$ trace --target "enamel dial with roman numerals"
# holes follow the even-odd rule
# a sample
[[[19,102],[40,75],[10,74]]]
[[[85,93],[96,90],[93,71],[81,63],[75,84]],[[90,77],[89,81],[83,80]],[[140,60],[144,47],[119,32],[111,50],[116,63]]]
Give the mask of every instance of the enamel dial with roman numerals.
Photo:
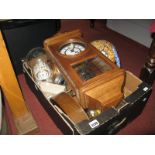
[[[78,42],[73,42],[67,43],[60,48],[60,52],[62,55],[66,55],[73,56],[79,54],[84,51],[85,51],[86,47],[84,43],[80,42],[76,41]]]

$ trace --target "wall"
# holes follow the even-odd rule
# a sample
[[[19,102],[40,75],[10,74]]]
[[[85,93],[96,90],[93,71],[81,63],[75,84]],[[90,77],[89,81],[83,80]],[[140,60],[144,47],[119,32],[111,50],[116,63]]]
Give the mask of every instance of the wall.
[[[118,19],[120,20],[116,19],[111,19],[107,20],[107,27],[119,33],[125,35],[123,36],[127,36],[127,37],[136,41],[148,47],[150,47],[151,42],[152,40],[151,35],[149,31],[150,22],[151,24],[152,20],[150,19]]]

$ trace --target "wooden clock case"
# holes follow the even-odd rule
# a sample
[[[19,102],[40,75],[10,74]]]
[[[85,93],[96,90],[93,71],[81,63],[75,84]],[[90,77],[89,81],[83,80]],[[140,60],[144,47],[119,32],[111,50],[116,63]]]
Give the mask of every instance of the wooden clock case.
[[[75,98],[80,105],[85,109],[99,109],[103,110],[107,108],[112,106],[116,106],[121,100],[123,96],[122,90],[124,81],[124,70],[119,68],[94,47],[82,39],[80,30],[75,30],[75,31],[64,33],[48,39],[44,41],[44,46],[47,51],[48,56],[50,57],[52,62],[55,63],[64,76],[65,79],[70,88],[75,94]],[[60,49],[63,45],[69,43],[74,42],[80,42],[84,44],[86,48],[84,51],[76,55],[63,55],[60,53]],[[79,74],[77,70],[79,70],[77,66],[82,66],[86,61],[89,66],[90,72],[96,72],[95,76],[88,79],[82,79]]]

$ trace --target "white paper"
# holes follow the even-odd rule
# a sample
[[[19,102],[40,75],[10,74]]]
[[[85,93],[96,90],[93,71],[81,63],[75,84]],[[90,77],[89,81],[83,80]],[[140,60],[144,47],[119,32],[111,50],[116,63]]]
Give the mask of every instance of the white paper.
[[[91,128],[95,128],[95,127],[99,126],[99,123],[96,119],[90,122],[89,123],[89,124]]]
[[[51,83],[45,82],[40,82],[39,87],[40,85],[40,88],[42,91],[46,96],[47,97],[52,97],[59,94],[63,92],[65,92],[65,86]]]

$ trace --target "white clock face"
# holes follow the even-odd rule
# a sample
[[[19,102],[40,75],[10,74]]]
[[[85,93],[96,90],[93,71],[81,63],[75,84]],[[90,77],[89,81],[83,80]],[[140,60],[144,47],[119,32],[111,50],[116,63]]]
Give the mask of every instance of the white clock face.
[[[38,81],[47,80],[49,78],[50,78],[52,71],[48,65],[40,59],[38,59],[37,62],[33,68],[33,72],[35,77]]]
[[[66,55],[75,55],[79,54],[84,51],[85,51],[86,48],[84,44],[83,43],[73,42],[72,43],[68,43],[62,47],[61,46],[60,52],[61,54]]]
[[[36,75],[36,78],[40,81],[48,79],[49,77],[50,76],[48,71],[46,70],[41,70],[43,71],[39,71]]]

